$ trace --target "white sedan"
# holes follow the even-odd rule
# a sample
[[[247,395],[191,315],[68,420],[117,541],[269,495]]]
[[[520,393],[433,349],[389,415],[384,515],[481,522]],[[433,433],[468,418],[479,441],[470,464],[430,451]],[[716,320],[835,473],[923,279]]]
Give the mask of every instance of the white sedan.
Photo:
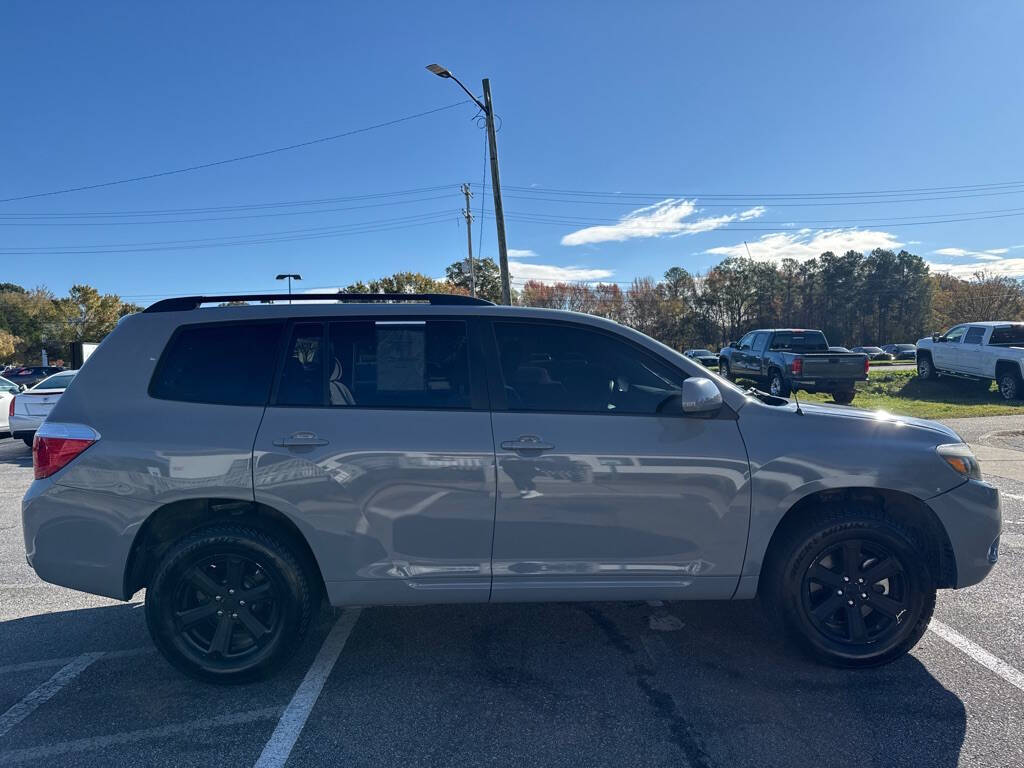
[[[0,437],[5,437],[10,434],[9,417],[14,396],[20,393],[20,386],[12,382],[5,378],[0,377]]]
[[[8,409],[10,434],[16,439],[22,439],[27,445],[31,446],[36,431],[43,422],[64,391],[70,384],[77,372],[73,370],[59,372],[44,379],[31,388],[16,395]]]

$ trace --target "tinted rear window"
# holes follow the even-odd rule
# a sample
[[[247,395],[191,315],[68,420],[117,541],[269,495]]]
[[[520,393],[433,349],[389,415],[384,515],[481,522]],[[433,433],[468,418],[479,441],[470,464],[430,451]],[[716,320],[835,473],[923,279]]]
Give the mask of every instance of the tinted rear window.
[[[1003,344],[1012,345],[1020,345],[1024,344],[1024,325],[1010,325],[1006,326],[998,326],[993,331],[989,343],[993,345]]]
[[[227,323],[212,325],[182,327],[171,339],[150,385],[150,395],[157,398],[190,402],[253,406],[266,404],[273,379],[279,338],[283,324],[275,323]]]
[[[798,352],[828,352],[828,345],[826,339],[821,331],[812,331],[790,332],[776,332],[771,343],[771,349]]]

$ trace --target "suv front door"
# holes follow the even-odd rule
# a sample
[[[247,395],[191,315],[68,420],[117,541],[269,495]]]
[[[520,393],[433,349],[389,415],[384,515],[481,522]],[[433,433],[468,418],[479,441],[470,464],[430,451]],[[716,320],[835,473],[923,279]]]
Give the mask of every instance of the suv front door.
[[[333,603],[382,603],[487,601],[490,588],[490,560],[494,510],[494,457],[486,390],[479,356],[470,338],[471,323],[464,319],[408,318],[389,317],[293,323],[270,404],[267,408],[254,447],[254,500],[286,513],[301,529],[314,552]]]
[[[681,412],[681,388],[686,372],[611,331],[570,323],[495,320],[488,368],[498,480],[493,552],[493,601],[731,597],[743,562],[749,519],[748,461],[733,413],[725,408],[713,418],[690,417]]]

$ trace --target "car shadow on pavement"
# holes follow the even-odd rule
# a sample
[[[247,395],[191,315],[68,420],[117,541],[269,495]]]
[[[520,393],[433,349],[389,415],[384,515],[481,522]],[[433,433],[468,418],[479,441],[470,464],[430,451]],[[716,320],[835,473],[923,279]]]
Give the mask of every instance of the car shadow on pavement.
[[[364,608],[300,738],[289,765],[337,764],[598,766],[799,767],[920,766],[947,768],[957,765],[966,730],[966,710],[958,695],[944,687],[914,655],[878,669],[854,671],[825,667],[808,660],[779,637],[753,603],[669,603],[630,603],[463,605]],[[152,650],[139,603],[39,614],[0,623],[0,668],[51,659],[55,665],[26,672],[0,672],[0,714],[45,682],[73,656],[111,650],[0,741],[0,752],[22,749],[238,712],[259,716],[230,747],[206,732],[162,748],[165,764],[194,765],[218,755],[228,764],[252,763],[273,728],[278,710],[290,700],[337,613],[324,609],[309,641],[286,668],[269,680],[245,686],[208,686],[178,674]],[[127,741],[113,752],[95,752],[86,764],[128,764],[148,749],[145,741]],[[49,764],[70,766],[77,757],[67,754]]]
[[[0,440],[0,464],[12,465],[22,467],[32,467],[32,449],[25,445],[23,441],[5,438]]]

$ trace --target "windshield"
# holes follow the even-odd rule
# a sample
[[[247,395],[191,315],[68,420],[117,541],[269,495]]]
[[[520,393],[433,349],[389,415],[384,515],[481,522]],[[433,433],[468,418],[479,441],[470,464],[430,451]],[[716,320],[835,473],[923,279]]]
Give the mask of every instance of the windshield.
[[[879,348],[875,347],[860,347],[864,352],[873,353],[878,353],[883,351]]]
[[[694,349],[696,350],[691,350],[691,354],[698,356],[710,356],[715,355],[710,350],[706,349]]]
[[[69,386],[75,375],[75,372],[62,372],[51,376],[39,382],[31,389],[63,389]]]
[[[899,344],[895,346],[897,351],[911,351],[916,349],[916,346],[912,344]]]
[[[821,331],[784,331],[775,333],[770,349],[775,350],[799,352],[828,352],[828,346],[825,336]]]

